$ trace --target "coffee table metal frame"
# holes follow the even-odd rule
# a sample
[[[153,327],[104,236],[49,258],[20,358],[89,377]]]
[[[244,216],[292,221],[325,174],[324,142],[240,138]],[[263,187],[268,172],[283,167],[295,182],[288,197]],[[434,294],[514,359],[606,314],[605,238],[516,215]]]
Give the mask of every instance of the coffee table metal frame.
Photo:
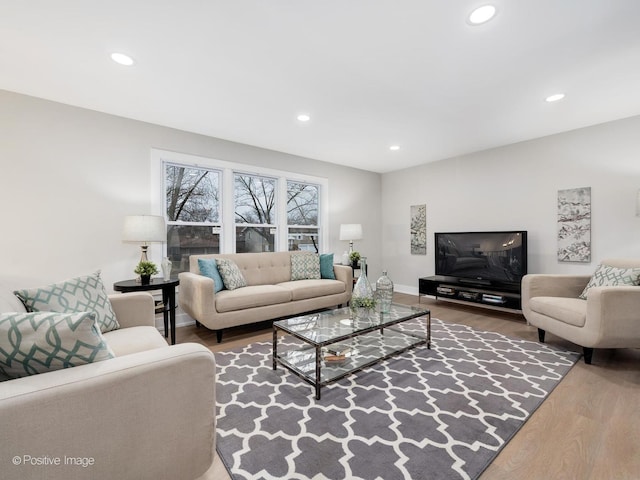
[[[280,364],[314,387],[316,399],[321,399],[321,387],[397,354],[424,344],[431,349],[431,316],[429,310],[421,307],[415,307],[393,304],[389,313],[385,314],[373,311],[366,315],[355,318],[348,307],[331,310],[274,321],[273,326],[273,371]],[[341,363],[328,363],[323,360],[323,350],[334,344],[345,344],[354,346],[355,353],[354,357],[348,357]],[[392,327],[419,317],[426,317],[425,336]],[[303,342],[300,347],[278,353],[278,335],[279,331],[292,336]],[[359,341],[364,345],[369,344],[369,351],[379,350],[380,354],[369,355],[367,360],[364,355],[358,360]],[[323,363],[325,375],[323,379]]]

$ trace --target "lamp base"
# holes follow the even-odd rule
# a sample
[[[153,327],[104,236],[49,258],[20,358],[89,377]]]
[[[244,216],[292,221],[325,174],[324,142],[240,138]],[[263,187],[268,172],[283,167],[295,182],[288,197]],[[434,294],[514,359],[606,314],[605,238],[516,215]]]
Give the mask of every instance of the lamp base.
[[[148,249],[148,245],[142,245],[141,248],[141,257],[140,262],[144,262],[148,261],[147,251]]]

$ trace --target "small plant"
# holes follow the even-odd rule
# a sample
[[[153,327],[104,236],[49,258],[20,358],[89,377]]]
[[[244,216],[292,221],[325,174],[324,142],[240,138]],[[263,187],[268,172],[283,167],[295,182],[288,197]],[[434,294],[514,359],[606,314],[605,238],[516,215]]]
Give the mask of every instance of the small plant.
[[[349,258],[352,264],[357,264],[359,261],[361,257],[361,255],[359,252],[355,251],[354,251],[349,254]]]
[[[371,309],[375,308],[376,302],[374,298],[358,297],[352,297],[349,305],[353,308],[364,308]]]
[[[141,276],[150,276],[158,273],[158,269],[156,265],[152,262],[148,261],[140,261],[133,272]]]

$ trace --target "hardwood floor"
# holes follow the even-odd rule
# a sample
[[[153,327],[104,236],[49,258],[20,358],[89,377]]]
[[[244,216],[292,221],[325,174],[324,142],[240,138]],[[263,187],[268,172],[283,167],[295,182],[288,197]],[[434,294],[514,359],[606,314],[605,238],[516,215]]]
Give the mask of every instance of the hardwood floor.
[[[484,480],[518,479],[635,480],[640,478],[640,359],[640,350],[635,349],[595,350],[592,365],[585,365],[582,358],[505,447],[480,478]],[[537,342],[537,329],[527,325],[521,315],[438,301],[422,297],[419,303],[430,308],[433,317],[450,322],[468,325],[478,329],[497,332],[513,337]],[[177,329],[177,342],[195,342],[203,344],[215,352],[226,350],[254,342],[271,340],[271,328],[269,322],[226,332],[221,344],[216,343],[215,334],[203,327],[190,326]],[[546,343],[581,352],[581,348],[547,333]],[[217,480],[225,480],[230,478],[220,460],[217,458],[210,475]],[[405,304],[418,304],[418,297],[395,293],[394,301]]]

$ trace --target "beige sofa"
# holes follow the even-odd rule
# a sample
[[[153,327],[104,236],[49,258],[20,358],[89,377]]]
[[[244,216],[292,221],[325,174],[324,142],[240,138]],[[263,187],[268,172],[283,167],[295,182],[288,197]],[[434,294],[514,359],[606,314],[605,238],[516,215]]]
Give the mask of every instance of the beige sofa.
[[[592,276],[586,275],[529,274],[524,277],[522,283],[522,307],[524,316],[529,323],[538,328],[539,340],[543,343],[546,331],[583,347],[585,363],[591,364],[594,348],[640,348],[640,330],[639,326],[640,304],[640,286],[598,286],[590,289],[586,300],[578,298]],[[627,259],[609,259],[601,261],[603,265],[619,268],[640,268],[640,261]]]
[[[110,300],[121,328],[103,335],[117,358],[0,382],[0,477],[5,480],[20,479],[136,479],[192,479],[207,476],[214,457],[215,441],[215,364],[212,352],[198,344],[168,345],[156,328],[153,297],[148,292],[111,295]],[[19,285],[14,280],[0,279],[0,312],[24,312],[24,306],[12,293],[15,288],[39,286],[37,282]]]
[[[291,281],[291,252],[267,252],[263,253],[251,253],[208,255],[190,255],[190,271],[180,273],[179,302],[180,307],[197,322],[212,330],[216,330],[218,342],[222,340],[222,331],[226,328],[298,314],[348,303],[353,289],[353,272],[350,266],[333,265],[336,280],[324,279],[308,279]],[[227,258],[233,260],[239,267],[248,285],[234,290],[223,290],[215,293],[213,279],[201,275],[198,265],[198,258]]]

